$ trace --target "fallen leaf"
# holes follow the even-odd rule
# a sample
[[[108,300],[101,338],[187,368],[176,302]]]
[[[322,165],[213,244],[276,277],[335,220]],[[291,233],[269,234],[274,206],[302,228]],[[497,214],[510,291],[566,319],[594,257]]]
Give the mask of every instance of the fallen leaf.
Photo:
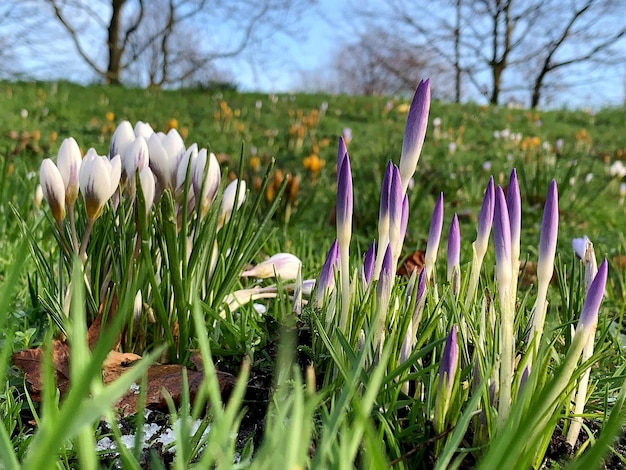
[[[399,276],[403,276],[410,277],[415,269],[419,273],[424,266],[425,258],[425,251],[421,250],[417,250],[409,255],[404,260],[398,268],[396,274]]]
[[[204,372],[190,369],[178,364],[163,364],[150,366],[147,372],[145,399],[146,408],[157,410],[167,410],[167,403],[165,399],[165,392],[171,396],[173,402],[177,407],[180,403],[183,395],[183,371],[187,370],[187,383],[189,399],[193,401],[204,379]],[[140,395],[140,386],[134,385],[118,401],[114,407],[122,417],[137,414]],[[218,382],[223,401],[227,398],[236,382],[236,378],[230,374],[216,371]]]

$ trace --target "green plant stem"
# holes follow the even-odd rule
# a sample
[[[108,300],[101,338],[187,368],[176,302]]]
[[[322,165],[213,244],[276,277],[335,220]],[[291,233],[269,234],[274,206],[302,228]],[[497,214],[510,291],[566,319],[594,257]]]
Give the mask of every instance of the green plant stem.
[[[80,247],[79,254],[79,258],[84,262],[86,259],[86,251],[90,236],[94,224],[94,220],[89,217],[85,230]]]
[[[75,226],[74,208],[74,204],[68,206],[68,217],[70,228],[72,247],[74,253],[77,254],[79,253],[79,247],[77,234]]]
[[[510,301],[510,288],[500,289],[501,318],[500,337],[500,372],[499,377],[500,381],[498,411],[498,421],[501,428],[506,421],[511,405],[511,393],[513,377],[513,373],[514,329],[514,313],[513,306]]]

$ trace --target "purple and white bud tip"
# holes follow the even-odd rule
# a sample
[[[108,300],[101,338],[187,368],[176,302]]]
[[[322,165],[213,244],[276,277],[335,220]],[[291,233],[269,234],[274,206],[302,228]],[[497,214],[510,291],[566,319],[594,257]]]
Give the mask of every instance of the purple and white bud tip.
[[[430,104],[430,87],[429,78],[420,82],[415,93],[409,109],[404,135],[400,163],[400,171],[402,179],[403,193],[406,193],[409,182],[415,171],[421,152],[425,137],[428,120]]]
[[[352,178],[349,158],[346,152],[338,176],[338,181],[336,209],[337,238],[341,246],[348,243],[350,239],[352,230],[353,197]]]
[[[495,190],[493,177],[490,178],[485,190],[480,212],[477,229],[476,248],[477,252],[484,254],[487,249],[489,236],[492,226],[494,214],[494,210]]]
[[[456,325],[453,325],[446,340],[442,355],[439,371],[440,388],[450,389],[453,383],[458,365],[458,355],[459,353],[457,339],[457,330]]]
[[[494,243],[498,284],[502,287],[508,287],[512,278],[511,259],[511,235],[509,219],[509,213],[507,207],[507,203],[502,189],[499,185],[496,190],[494,215],[493,226]]]
[[[364,257],[363,266],[363,276],[364,282],[366,286],[370,284],[373,274],[375,265],[376,249],[376,243],[374,240],[370,245]]]
[[[578,329],[587,329],[594,328],[597,324],[599,308],[604,295],[608,271],[608,261],[605,259],[598,268],[598,271],[589,288],[583,305],[578,325]]]

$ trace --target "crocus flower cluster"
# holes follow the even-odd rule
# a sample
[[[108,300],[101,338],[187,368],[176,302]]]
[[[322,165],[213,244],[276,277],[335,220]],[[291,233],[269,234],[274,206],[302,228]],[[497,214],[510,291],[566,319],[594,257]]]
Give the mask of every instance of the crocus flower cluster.
[[[476,388],[484,378],[489,390],[487,408],[497,408],[496,420],[501,428],[506,422],[511,409],[534,371],[534,362],[547,359],[539,355],[540,345],[545,345],[544,330],[548,308],[548,290],[554,269],[559,217],[557,184],[554,180],[550,183],[545,200],[538,250],[536,300],[527,324],[520,319],[517,291],[521,254],[522,202],[517,175],[513,168],[507,187],[495,186],[493,177],[489,178],[482,201],[467,282],[463,282],[463,267],[459,221],[455,213],[452,218],[447,239],[447,283],[454,302],[459,301],[469,315],[459,314],[456,307],[442,310],[440,320],[448,334],[441,356],[433,420],[437,432],[443,432],[453,395],[455,377],[462,362],[461,351],[472,352],[478,358],[474,365]],[[326,328],[337,328],[356,349],[364,348],[366,338],[371,338],[372,363],[380,362],[387,342],[396,346],[400,363],[409,360],[417,343],[420,323],[425,311],[436,312],[449,299],[439,299],[436,266],[444,219],[444,197],[443,192],[434,202],[423,266],[419,274],[414,271],[405,287],[396,281],[396,266],[401,254],[408,223],[409,205],[407,194],[420,154],[425,136],[430,97],[429,81],[423,81],[418,87],[409,111],[399,166],[388,161],[382,180],[377,238],[368,248],[357,277],[350,271],[348,255],[352,212],[352,180],[345,142],[340,138],[338,156],[337,239],[330,248],[318,283],[315,307],[326,313]],[[588,242],[576,240],[574,246],[590,268],[589,291],[568,356],[568,364],[554,380],[555,400],[565,389],[561,381],[570,380],[577,362],[591,357],[599,307],[606,280],[606,262],[595,272]],[[479,293],[478,285],[492,230],[495,259],[495,300],[490,293]],[[579,381],[575,414],[581,414],[585,398],[588,375]],[[371,297],[376,300],[363,319],[359,300],[367,303]],[[334,321],[335,305],[341,297],[341,321]],[[524,342],[517,341],[520,331],[528,331]],[[340,270],[340,283],[334,284],[334,271]],[[406,301],[400,302],[396,296],[404,289]],[[354,331],[352,321],[356,317],[361,331]],[[573,427],[572,436],[577,435],[580,428]],[[400,389],[406,392],[410,389],[403,383]],[[475,312],[477,319],[469,319]]]

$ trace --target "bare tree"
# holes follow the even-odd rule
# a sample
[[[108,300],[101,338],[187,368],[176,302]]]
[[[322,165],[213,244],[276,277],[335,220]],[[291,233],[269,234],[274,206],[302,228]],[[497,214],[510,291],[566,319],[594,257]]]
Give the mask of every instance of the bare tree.
[[[432,80],[439,85],[434,89],[434,94],[440,98],[450,99],[453,93],[452,89],[443,84],[450,83],[451,69],[442,63],[440,59],[421,47],[407,46],[403,38],[395,35],[391,30],[371,30],[359,36],[356,41],[344,45],[338,48],[330,68],[333,72],[322,85],[326,88],[338,93],[370,95],[382,95],[405,94],[413,92],[417,82],[424,76],[446,78],[441,80]]]
[[[582,64],[600,64],[606,68],[624,60],[624,55],[616,52],[624,44],[625,26],[622,16],[626,9],[626,0],[434,0],[430,2],[420,2],[416,0],[386,0],[382,2],[354,0],[352,6],[357,16],[363,19],[367,28],[391,28],[399,35],[403,36],[407,45],[419,46],[437,56],[455,70],[455,98],[460,101],[462,85],[471,86],[493,104],[501,103],[503,96],[515,96],[530,91],[530,103],[534,106],[538,105],[545,88],[554,85],[548,78],[560,76],[560,69]]]
[[[586,0],[582,2],[571,1],[567,5],[567,9],[554,7],[550,24],[546,24],[541,47],[537,47],[532,55],[538,64],[534,72],[531,91],[531,107],[538,107],[549,76],[563,69],[582,63],[589,63],[593,66],[599,66],[621,62],[624,63],[626,56],[623,52],[623,46],[626,42],[626,24],[623,17],[626,12],[626,2],[619,0]]]
[[[93,72],[107,83],[115,84],[130,78],[133,82],[142,81],[155,86],[162,86],[184,81],[204,70],[211,70],[214,61],[239,55],[253,44],[261,44],[275,34],[294,31],[302,12],[315,0],[159,0],[148,2],[141,0],[29,0],[40,16],[43,5],[47,8],[73,46],[79,57]],[[137,63],[149,66],[147,70],[139,70]],[[226,27],[230,28],[227,37]]]

